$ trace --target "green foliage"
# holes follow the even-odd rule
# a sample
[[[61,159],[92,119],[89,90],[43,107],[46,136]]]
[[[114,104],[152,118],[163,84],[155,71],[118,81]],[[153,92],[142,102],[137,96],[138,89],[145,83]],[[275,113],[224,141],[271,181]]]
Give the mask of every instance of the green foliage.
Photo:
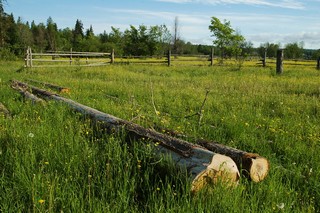
[[[259,48],[258,47],[258,52],[260,56],[261,57],[263,58],[265,54],[265,51],[267,51],[267,57],[272,58],[276,58],[277,54],[277,50],[280,48],[280,44],[268,43],[264,43],[266,44],[261,44]]]
[[[303,46],[303,42],[299,43],[295,42],[296,43],[290,43],[285,46],[285,56],[283,57],[290,59],[302,59],[303,57],[304,51]]]
[[[46,31],[46,36],[48,43],[48,50],[52,51],[56,51],[57,50],[57,46],[58,34],[58,28],[56,24],[50,16],[47,20]]]
[[[117,56],[129,55],[144,56],[150,55],[159,56],[166,55],[168,50],[172,48],[172,36],[166,25],[157,25],[148,27],[144,25],[137,27],[132,26],[123,32],[113,26],[108,34],[105,30],[101,35],[95,35],[92,26],[88,29],[84,30],[83,25],[81,20],[77,19],[73,29],[67,28],[59,30],[57,25],[51,17],[48,18],[46,23],[36,23],[32,21],[30,26],[28,22],[23,22],[20,17],[15,22],[13,14],[9,15],[4,12],[0,16],[0,47],[9,49],[9,51],[14,53],[16,56],[23,57],[28,46],[32,47],[33,51],[37,52],[56,51],[69,51],[73,48],[73,51],[86,51],[110,52],[114,50]],[[188,42],[178,39],[175,44],[178,48],[180,54],[196,54],[203,53],[207,54],[209,46],[203,45],[201,48]]]
[[[239,34],[241,33],[235,31],[231,26],[230,21],[226,21],[225,19],[223,23],[217,18],[212,16],[211,21],[211,25],[209,25],[209,30],[211,31],[212,35],[215,39],[212,43],[221,49],[221,54],[222,58],[228,55],[229,56],[238,56],[241,52],[241,45],[245,40],[243,36]]]
[[[73,38],[72,42],[74,50],[77,51],[81,51],[81,47],[80,46],[84,38],[83,25],[81,20],[77,19],[74,30],[73,31]]]
[[[311,58],[312,56],[312,59],[318,60],[316,59],[320,58],[320,49],[318,50],[313,52]]]
[[[2,60],[13,61],[17,59],[16,55],[15,54],[11,52],[9,48],[1,48],[0,51],[0,60]]]

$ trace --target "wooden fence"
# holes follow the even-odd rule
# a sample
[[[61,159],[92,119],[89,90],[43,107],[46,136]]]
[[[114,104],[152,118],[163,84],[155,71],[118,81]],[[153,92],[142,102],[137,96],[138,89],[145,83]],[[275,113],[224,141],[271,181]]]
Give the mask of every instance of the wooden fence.
[[[62,51],[42,53],[33,53],[31,48],[29,46],[26,51],[25,60],[25,67],[56,66],[99,66],[114,63],[114,50],[112,53],[90,52],[73,52],[72,49],[68,52]]]
[[[169,50],[166,55],[158,56],[120,56],[115,59],[115,54],[113,50],[111,53],[89,52],[73,52],[71,49],[70,52],[59,52],[37,53],[32,53],[30,46],[27,50],[25,60],[25,67],[54,66],[98,66],[117,63],[118,64],[161,64],[169,66],[176,65],[184,65],[191,66],[189,65],[202,66],[213,66],[215,58],[213,47],[210,55],[184,55],[172,54]],[[284,49],[278,50],[277,59],[267,59],[267,54],[265,53],[259,64],[265,67],[270,64],[276,64],[276,72],[280,75],[283,71],[283,65],[304,66],[315,66],[314,61],[306,60],[284,60]],[[318,58],[316,68],[320,71],[320,58]],[[248,61],[257,60],[257,58],[251,59]]]
[[[166,55],[156,56],[127,56],[117,57],[117,62],[115,63],[130,64],[164,64],[169,66],[174,65],[192,65],[190,64],[199,65],[211,65],[211,67],[214,63],[213,48],[212,51],[210,55],[193,55],[187,54],[183,55],[179,54],[171,54],[171,51],[169,50]]]

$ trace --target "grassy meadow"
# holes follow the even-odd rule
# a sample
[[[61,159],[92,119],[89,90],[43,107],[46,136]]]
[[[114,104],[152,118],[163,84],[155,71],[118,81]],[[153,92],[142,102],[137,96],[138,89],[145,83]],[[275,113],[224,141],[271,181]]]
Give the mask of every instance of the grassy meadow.
[[[186,66],[144,65],[117,65],[98,67],[63,67],[22,69],[22,62],[9,62],[1,61],[0,66],[0,100],[10,111],[13,117],[9,118],[0,114],[0,212],[201,212],[320,212],[320,153],[320,72],[311,64],[303,65],[291,63],[284,66],[284,73],[280,76],[275,74],[275,64],[270,64],[265,69],[253,62],[245,62],[239,71],[239,63],[226,66],[195,66],[190,63]],[[176,169],[170,159],[157,159],[151,147],[140,141],[134,141],[129,145],[125,140],[125,135],[113,134],[107,135],[95,130],[86,119],[63,104],[52,101],[42,104],[33,104],[10,87],[10,79],[25,81],[32,79],[68,87],[72,91],[61,95],[104,112],[148,127],[159,126],[177,131],[196,138],[203,138],[214,141],[249,152],[255,152],[269,159],[271,166],[269,176],[261,183],[253,183],[242,177],[238,187],[230,189],[220,185],[210,187],[195,195],[190,194],[190,182],[185,171]],[[202,110],[202,118],[199,123],[199,116],[191,116],[200,110],[208,90],[208,95]]]

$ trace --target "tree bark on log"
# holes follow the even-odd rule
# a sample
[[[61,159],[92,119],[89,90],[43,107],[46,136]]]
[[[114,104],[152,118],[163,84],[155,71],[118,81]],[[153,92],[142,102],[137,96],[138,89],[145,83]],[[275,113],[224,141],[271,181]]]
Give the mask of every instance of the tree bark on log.
[[[31,93],[27,91],[27,88],[22,86],[20,86],[14,82],[13,81],[12,88],[20,92],[21,95],[27,99],[31,100],[33,104],[38,103],[44,103],[44,100],[40,98],[39,98]]]
[[[208,141],[201,139],[197,139],[196,143],[214,152],[222,154],[231,157],[237,165],[240,170],[253,181],[255,182],[259,182],[263,180],[264,180],[268,173],[270,166],[269,161],[265,158],[255,153],[250,153],[213,142],[212,141]]]
[[[35,87],[30,86],[22,82],[14,81],[18,85],[31,88],[33,93],[41,96],[68,104],[72,108],[102,125],[111,132],[118,132],[125,130],[130,137],[134,139],[145,139],[159,144],[158,152],[170,155],[179,167],[186,168],[192,179],[192,191],[196,192],[205,186],[220,181],[226,182],[229,185],[237,184],[240,176],[236,163],[229,157],[219,154],[217,154],[198,145],[154,131],[154,130],[145,128],[141,126],[94,109],[58,95]]]

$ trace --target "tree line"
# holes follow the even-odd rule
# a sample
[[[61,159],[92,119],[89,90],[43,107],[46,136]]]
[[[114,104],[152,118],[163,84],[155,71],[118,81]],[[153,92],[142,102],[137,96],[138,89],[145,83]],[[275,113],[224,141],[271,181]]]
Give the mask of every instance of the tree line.
[[[23,57],[27,47],[31,47],[35,52],[60,51],[74,51],[97,52],[110,52],[114,50],[117,56],[130,56],[165,55],[169,49],[175,54],[199,54],[210,55],[212,46],[210,45],[195,45],[189,42],[183,41],[177,34],[178,25],[177,18],[174,23],[175,27],[173,36],[166,25],[147,26],[143,25],[136,27],[132,25],[127,29],[122,32],[119,28],[111,27],[110,33],[106,31],[96,35],[91,25],[88,29],[84,29],[82,21],[77,19],[73,28],[69,28],[59,29],[57,25],[51,17],[47,19],[46,23],[24,22],[19,16],[16,21],[13,14],[8,14],[4,11],[3,0],[0,0],[0,59],[11,59],[17,57]],[[213,16],[209,29],[215,37],[213,44],[215,47],[215,55],[221,55],[222,57],[245,56],[259,56],[263,57],[267,50],[267,57],[275,57],[280,44],[267,43],[261,44],[259,48],[254,48],[252,43],[245,40],[240,34],[231,28],[230,22],[226,21],[222,22]],[[320,56],[320,51],[305,50],[302,43],[292,43],[285,46],[285,56],[288,58],[303,58],[314,59]],[[227,32],[228,42],[222,37],[218,38],[219,30],[223,32]]]

